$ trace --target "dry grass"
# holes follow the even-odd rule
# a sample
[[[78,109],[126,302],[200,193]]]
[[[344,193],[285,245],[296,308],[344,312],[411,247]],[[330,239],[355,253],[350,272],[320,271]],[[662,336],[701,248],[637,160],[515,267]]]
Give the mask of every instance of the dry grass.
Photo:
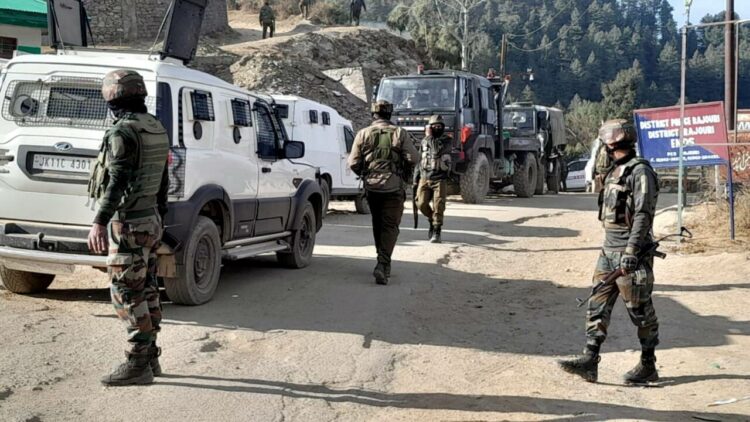
[[[686,218],[686,222],[693,232],[695,239],[685,241],[681,250],[688,253],[746,251],[750,245],[750,188],[744,188],[737,193],[735,199],[735,242],[729,241],[729,200],[708,200],[692,208]]]

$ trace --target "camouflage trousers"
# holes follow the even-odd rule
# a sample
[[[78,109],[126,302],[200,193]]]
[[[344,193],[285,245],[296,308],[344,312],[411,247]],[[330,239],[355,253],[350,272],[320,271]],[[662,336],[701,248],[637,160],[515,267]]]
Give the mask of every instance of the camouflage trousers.
[[[109,244],[109,254],[107,259],[108,271],[111,281],[111,297],[116,313],[127,324],[128,341],[131,345],[131,353],[144,353],[156,339],[162,317],[158,281],[156,276],[157,262],[156,251],[158,247],[162,232],[161,218],[155,214],[137,218],[127,218],[123,221],[112,220],[108,226]]]
[[[405,192],[401,191],[384,193],[368,191],[367,196],[368,203],[371,211],[373,234],[377,253],[377,262],[390,266],[392,253],[395,248],[400,231],[399,227],[404,210]]]
[[[631,320],[637,328],[638,337],[643,348],[654,348],[659,344],[658,333],[658,322],[652,300],[652,294],[654,281],[653,266],[653,258],[651,257],[640,264],[636,272],[618,278],[615,283],[605,286],[594,295],[588,302],[586,332],[588,344],[601,345],[606,338],[612,312],[618,296],[622,297]],[[623,252],[602,251],[597,263],[593,281],[595,284],[618,266]]]
[[[444,214],[446,206],[447,196],[447,180],[431,181],[433,180],[420,179],[416,197],[417,205],[424,216],[435,226],[442,226]]]

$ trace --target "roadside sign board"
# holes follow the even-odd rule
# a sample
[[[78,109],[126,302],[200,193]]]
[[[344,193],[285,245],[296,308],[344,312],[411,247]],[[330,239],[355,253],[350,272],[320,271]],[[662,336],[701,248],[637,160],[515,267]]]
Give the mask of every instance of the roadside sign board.
[[[750,110],[739,110],[737,118],[737,136],[731,135],[732,143],[739,143],[743,145],[730,145],[730,149],[732,160],[732,168],[734,172],[735,181],[740,181],[744,183],[750,183],[750,144],[750,116]]]
[[[727,144],[727,131],[725,119],[723,101],[685,105],[683,166],[700,166],[726,164],[729,159],[729,150],[726,145],[720,146],[710,144]],[[680,106],[638,110],[634,111],[636,129],[638,133],[640,154],[645,158],[656,168],[678,167],[679,163],[679,154]]]

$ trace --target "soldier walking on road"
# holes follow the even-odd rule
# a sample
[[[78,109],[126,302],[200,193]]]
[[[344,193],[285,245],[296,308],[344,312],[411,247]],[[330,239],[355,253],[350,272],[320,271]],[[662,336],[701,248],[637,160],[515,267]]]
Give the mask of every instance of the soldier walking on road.
[[[406,180],[411,180],[413,168],[417,160],[417,152],[406,130],[392,124],[390,120],[393,109],[393,105],[385,101],[378,101],[372,105],[372,112],[375,120],[372,125],[359,131],[354,141],[348,164],[355,174],[363,179],[368,202],[371,210],[373,235],[377,252],[377,264],[373,273],[376,283],[384,285],[388,283],[391,271],[391,257],[400,232],[399,227],[404,209]]]
[[[259,19],[260,24],[262,27],[262,38],[264,39],[268,36],[273,39],[275,28],[275,14],[268,1],[266,0],[260,10]]]
[[[452,140],[445,134],[445,125],[441,115],[433,115],[428,122],[427,135],[421,142],[420,161],[416,168],[414,179],[414,183],[417,187],[417,204],[421,212],[429,221],[428,237],[432,243],[441,243],[441,231],[447,198],[447,183],[450,172]]]
[[[156,251],[159,245],[163,229],[162,222],[167,210],[167,195],[169,183],[167,165],[169,142],[166,130],[158,120],[147,112],[145,101],[147,93],[143,78],[136,71],[116,70],[107,74],[103,82],[102,93],[116,119],[113,127],[106,132],[89,184],[89,195],[98,201],[99,209],[88,237],[89,249],[98,254],[108,253],[107,260],[108,271],[111,281],[111,298],[118,316],[126,322],[130,348],[126,353],[127,361],[101,380],[106,385],[150,384],[161,372],[158,360],[160,349],[155,345],[162,317],[156,273]]]
[[[618,295],[622,296],[632,322],[637,326],[642,352],[639,364],[625,375],[625,383],[640,384],[657,380],[655,348],[658,344],[658,322],[652,301],[652,293],[654,281],[653,266],[653,256],[642,256],[653,241],[652,230],[658,196],[657,176],[647,160],[637,157],[635,149],[636,135],[633,125],[624,120],[612,120],[604,123],[599,132],[599,136],[613,161],[614,167],[607,173],[604,183],[604,189],[600,194],[600,205],[599,218],[603,223],[605,231],[605,243],[597,262],[594,278],[594,284],[619,267],[625,274],[596,292],[588,301],[586,331],[587,343],[582,355],[558,362],[565,371],[578,375],[591,383],[597,380],[600,348],[606,337],[612,311]]]
[[[364,0],[351,0],[350,4],[351,22],[353,26],[359,26],[360,22],[360,17],[362,10],[367,11],[366,6]]]
[[[307,20],[309,17],[309,9],[312,4],[313,0],[300,0],[299,5],[301,15],[302,14],[303,18]]]

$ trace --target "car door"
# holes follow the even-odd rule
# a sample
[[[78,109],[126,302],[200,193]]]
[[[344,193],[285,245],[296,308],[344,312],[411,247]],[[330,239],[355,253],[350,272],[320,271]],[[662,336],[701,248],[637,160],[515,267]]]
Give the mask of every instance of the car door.
[[[282,150],[284,139],[283,130],[268,104],[262,101],[255,101],[254,114],[256,122],[256,150],[260,168],[258,188],[258,213],[255,225],[255,236],[259,236],[282,232],[286,229],[291,209],[291,199],[296,190],[295,183],[300,183],[295,178],[295,170],[292,163],[282,157]]]

